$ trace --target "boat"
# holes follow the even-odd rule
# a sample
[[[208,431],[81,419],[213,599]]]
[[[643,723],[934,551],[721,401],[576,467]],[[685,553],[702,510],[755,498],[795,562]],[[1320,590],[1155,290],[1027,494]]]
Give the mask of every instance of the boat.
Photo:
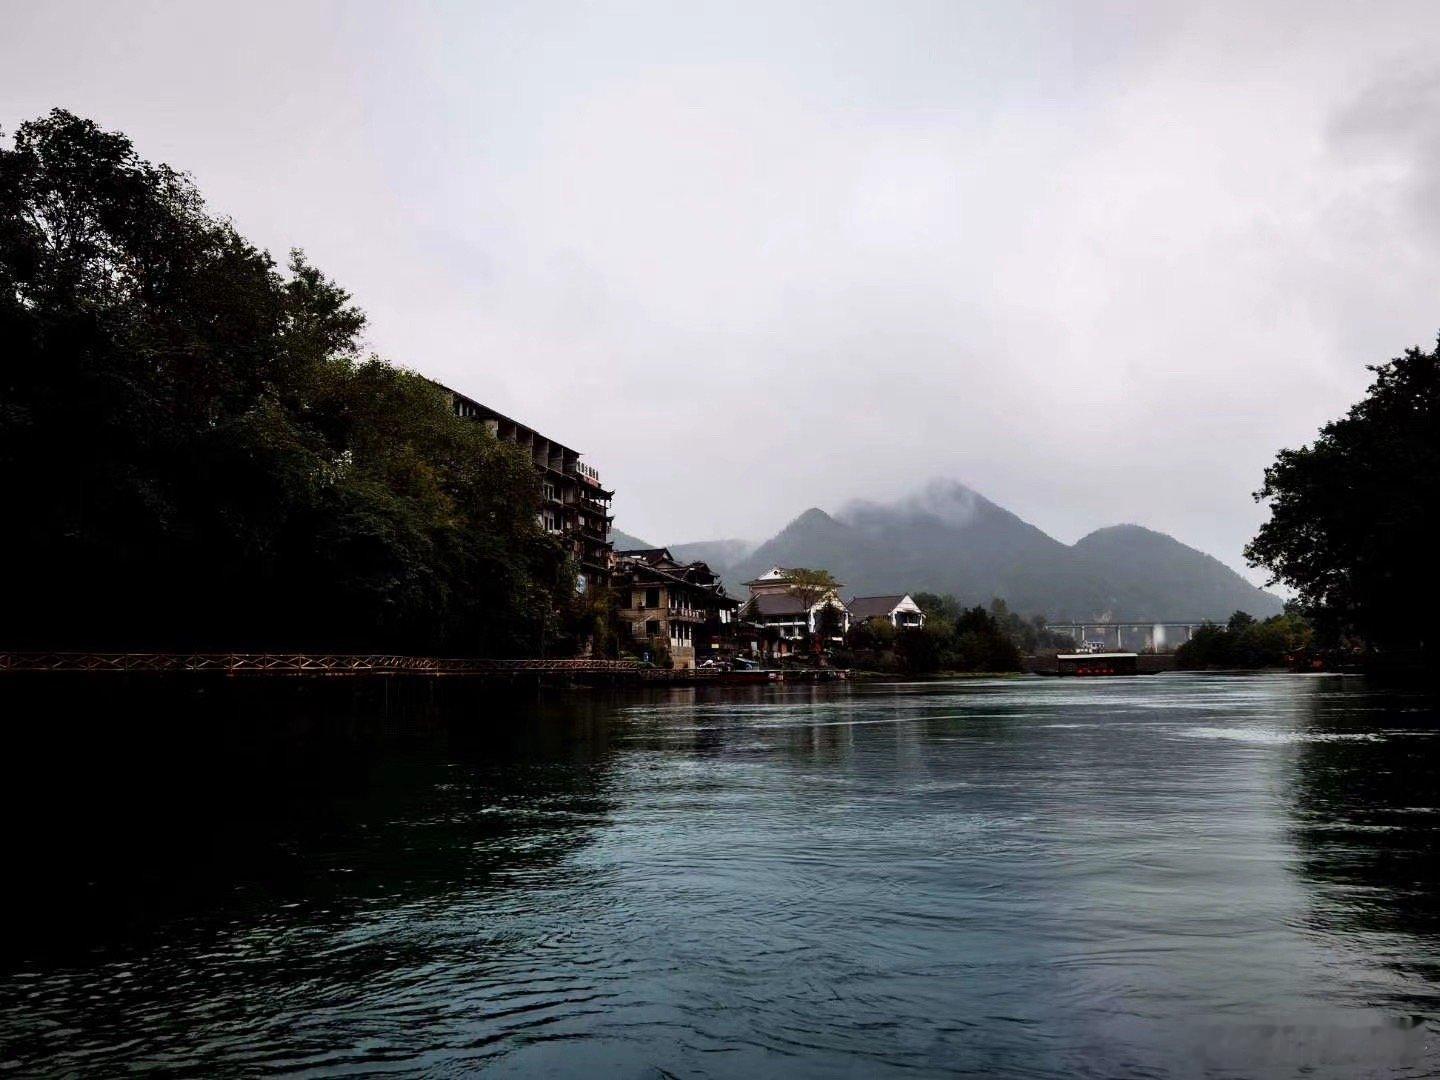
[[[1061,676],[1074,676],[1085,677],[1138,675],[1138,654],[1131,652],[1078,652],[1057,655],[1057,673]]]

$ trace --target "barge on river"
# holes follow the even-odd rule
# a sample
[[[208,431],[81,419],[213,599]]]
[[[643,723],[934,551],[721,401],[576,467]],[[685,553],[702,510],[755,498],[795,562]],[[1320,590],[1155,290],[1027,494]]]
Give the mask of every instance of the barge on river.
[[[1056,655],[1057,673],[1061,676],[1079,676],[1084,677],[1138,675],[1138,654],[1131,652],[1084,652]]]

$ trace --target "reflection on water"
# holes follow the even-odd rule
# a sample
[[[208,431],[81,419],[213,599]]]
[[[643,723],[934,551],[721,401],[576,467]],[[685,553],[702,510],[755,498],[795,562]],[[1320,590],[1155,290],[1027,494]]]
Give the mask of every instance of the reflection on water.
[[[549,695],[539,702],[489,697],[371,724],[278,708],[226,709],[213,701],[119,718],[106,705],[27,704],[5,769],[16,904],[0,985],[0,1058],[13,1069],[46,1074],[144,1068],[195,1074],[248,1071],[460,1073],[488,1065],[510,1075],[766,1075],[1273,1076],[1433,1076],[1440,1070],[1436,714],[1428,700],[1332,678],[1167,676],[1089,683],[1039,679],[666,692],[643,696]]]
[[[1315,695],[1306,728],[1310,737],[1297,752],[1291,798],[1297,867],[1313,887],[1309,901],[1315,926],[1371,960],[1413,978],[1415,1009],[1424,1011],[1434,1008],[1433,988],[1440,982],[1440,857],[1440,748],[1434,703],[1416,696],[1364,692],[1358,688],[1349,693]]]

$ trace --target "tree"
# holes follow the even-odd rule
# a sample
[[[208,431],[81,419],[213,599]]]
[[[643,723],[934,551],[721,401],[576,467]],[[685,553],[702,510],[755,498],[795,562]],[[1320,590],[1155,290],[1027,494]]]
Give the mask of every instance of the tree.
[[[539,483],[528,456],[453,413],[442,390],[417,375],[361,354],[365,318],[346,293],[295,251],[284,270],[209,211],[187,176],[141,159],[128,139],[62,110],[20,125],[9,149],[0,148],[0,453],[7,489],[0,558],[12,570],[1,633],[11,647],[278,647],[528,653],[556,626],[574,580],[563,553],[538,527]]]
[[[888,649],[895,644],[896,630],[888,618],[878,616],[853,622],[847,635],[847,645],[853,650],[870,652]]]
[[[1208,623],[1200,628],[1176,650],[1176,665],[1183,669],[1232,668],[1249,669],[1292,667],[1303,658],[1310,644],[1311,632],[1305,620],[1296,613],[1288,611],[1260,622],[1243,612],[1236,612],[1224,627]]]
[[[842,621],[840,609],[832,604],[823,604],[816,613],[816,637],[823,643],[841,635]]]
[[[962,606],[954,596],[947,594],[938,594],[927,592],[914,593],[913,598],[926,616],[927,620],[942,619],[952,624],[961,616]]]
[[[825,610],[831,609],[828,603],[818,616],[816,632],[812,633],[809,624],[809,613],[819,604],[835,593],[841,584],[825,569],[793,568],[785,570],[787,593],[798,601],[806,618],[803,633],[816,655],[823,653],[828,635],[819,631],[818,623]]]
[[[808,612],[823,599],[832,594],[839,588],[840,584],[829,571],[821,569],[793,568],[785,571],[787,593],[798,600]]]
[[[977,605],[964,611],[956,622],[954,641],[955,664],[959,670],[996,672],[1020,670],[1023,665],[1019,649],[993,615],[983,607]]]
[[[1352,639],[1376,651],[1414,660],[1432,659],[1437,646],[1430,622],[1440,596],[1440,567],[1433,554],[1440,519],[1440,349],[1426,353],[1415,347],[1388,363],[1369,368],[1376,376],[1365,397],[1342,418],[1325,425],[1311,446],[1282,450],[1267,471],[1255,499],[1269,505],[1270,515],[1245,550],[1250,564],[1268,569],[1271,583],[1286,584],[1327,644]]]
[[[895,654],[900,670],[910,674],[927,674],[936,672],[946,664],[949,635],[928,625],[921,627],[907,627],[897,630],[895,637]]]

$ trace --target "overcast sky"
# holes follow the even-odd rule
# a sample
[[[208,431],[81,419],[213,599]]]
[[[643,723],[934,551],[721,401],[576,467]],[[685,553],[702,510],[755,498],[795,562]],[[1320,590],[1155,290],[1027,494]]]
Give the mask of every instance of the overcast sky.
[[[1440,3],[906,3],[612,4],[24,3],[0,1],[0,128],[61,105],[131,134],[143,155],[190,171],[215,208],[276,254],[300,245],[368,310],[372,347],[581,449],[616,492],[617,525],[657,542],[770,535],[804,508],[903,495],[938,477],[961,480],[1067,542],[1101,525],[1131,521],[1166,531],[1233,564],[1262,513],[1249,498],[1278,447],[1302,444],[1365,389],[1366,365],[1433,339],[1440,322],[1434,253],[1440,220]]]

